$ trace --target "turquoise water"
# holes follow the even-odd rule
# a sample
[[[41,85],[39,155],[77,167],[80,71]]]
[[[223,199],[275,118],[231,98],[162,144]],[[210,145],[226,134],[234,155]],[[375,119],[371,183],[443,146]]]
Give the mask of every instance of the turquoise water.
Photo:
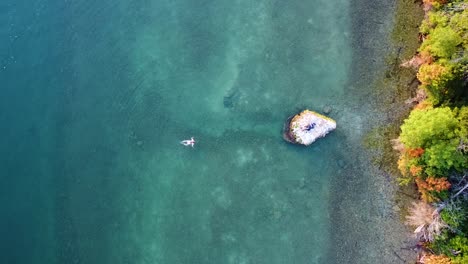
[[[91,1],[7,0],[0,3],[1,35],[4,40],[0,47],[0,78],[2,95],[0,99],[0,154],[2,159],[0,200],[4,206],[0,233],[6,239],[0,246],[4,263],[335,263],[337,240],[333,225],[342,220],[331,216],[337,200],[346,199],[346,195],[334,193],[331,185],[346,174],[343,168],[352,166],[353,154],[348,151],[360,147],[361,138],[371,123],[366,106],[368,90],[358,91],[350,86],[351,62],[354,53],[351,2],[342,0],[286,1],[258,0],[213,1],[113,0]],[[281,129],[287,117],[305,107],[320,111],[327,105],[332,106],[331,117],[338,120],[338,130],[308,148],[290,145],[282,140]],[[183,147],[178,141],[192,137],[198,141],[194,149]]]

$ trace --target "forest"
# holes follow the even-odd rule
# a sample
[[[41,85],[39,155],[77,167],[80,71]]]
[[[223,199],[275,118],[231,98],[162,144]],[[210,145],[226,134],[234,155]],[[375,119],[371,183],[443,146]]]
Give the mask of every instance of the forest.
[[[409,61],[405,62],[403,66],[414,67],[417,71],[417,78],[420,84],[414,101],[414,107],[402,125],[399,137],[394,143],[394,148],[399,151],[398,167],[401,173],[399,180],[400,185],[414,184],[421,199],[410,206],[405,222],[414,228],[414,232],[419,239],[422,250],[417,263],[433,264],[438,263],[468,263],[468,70],[468,1],[424,0],[423,5],[425,17],[420,27],[420,35],[421,45],[416,55]]]

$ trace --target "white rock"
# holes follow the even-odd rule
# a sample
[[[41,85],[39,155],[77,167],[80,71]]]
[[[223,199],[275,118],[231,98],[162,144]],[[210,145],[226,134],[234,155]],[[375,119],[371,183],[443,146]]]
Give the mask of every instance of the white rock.
[[[298,144],[309,145],[316,141],[319,138],[323,137],[332,131],[336,129],[336,122],[330,118],[309,110],[304,110],[299,114],[293,117],[290,122],[289,129],[289,136],[293,142]]]

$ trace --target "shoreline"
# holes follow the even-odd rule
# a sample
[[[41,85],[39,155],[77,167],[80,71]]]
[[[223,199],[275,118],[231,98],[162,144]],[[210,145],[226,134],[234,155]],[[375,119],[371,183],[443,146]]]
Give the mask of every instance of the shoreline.
[[[468,98],[466,77],[467,65],[465,54],[468,47],[466,40],[467,28],[467,0],[454,1],[426,0],[421,7],[424,12],[424,18],[420,25],[418,33],[420,38],[419,47],[412,57],[405,60],[401,67],[413,68],[417,73],[414,79],[416,94],[406,102],[410,105],[410,112],[400,124],[400,131],[392,142],[393,148],[398,154],[398,160],[393,163],[398,165],[398,185],[411,186],[416,194],[414,202],[406,207],[405,222],[413,231],[418,243],[417,263],[467,263],[468,223],[466,216],[468,207],[466,190],[468,186],[466,179],[468,168],[468,146],[465,142],[468,138]]]
[[[411,196],[411,190],[401,190],[395,180],[397,154],[391,147],[389,139],[394,138],[398,135],[400,125],[411,109],[403,102],[412,96],[412,90],[407,88],[417,73],[399,67],[401,60],[411,57],[419,46],[417,37],[419,25],[422,20],[422,9],[412,1],[400,0],[395,3],[376,3],[375,6],[383,5],[380,11],[382,16],[365,1],[356,1],[353,5],[357,13],[352,15],[353,23],[353,65],[358,65],[358,70],[352,73],[350,83],[359,90],[363,85],[369,92],[369,119],[370,123],[363,134],[361,145],[362,156],[356,158],[357,166],[345,169],[346,172],[332,180],[332,191],[337,194],[331,204],[332,220],[332,239],[337,246],[331,249],[329,255],[335,258],[333,263],[381,263],[411,262],[416,258],[416,252],[402,249],[413,246],[411,231],[407,226],[403,225],[401,208]],[[358,16],[362,13],[381,19],[391,9],[390,26],[381,21],[376,21],[371,17]],[[356,213],[355,209],[368,210]],[[353,178],[346,180],[344,188],[344,177]],[[364,12],[371,9],[376,13]],[[411,24],[414,30],[407,30]],[[386,60],[378,60],[384,56]],[[368,48],[363,42],[369,43]]]

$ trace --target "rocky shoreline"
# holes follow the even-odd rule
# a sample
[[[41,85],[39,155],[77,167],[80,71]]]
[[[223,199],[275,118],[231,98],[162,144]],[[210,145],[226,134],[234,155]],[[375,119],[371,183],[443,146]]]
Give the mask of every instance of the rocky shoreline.
[[[398,132],[400,123],[409,110],[404,101],[411,97],[411,90],[407,88],[416,73],[398,67],[402,60],[412,55],[417,48],[417,29],[422,18],[418,4],[413,1],[401,0],[393,2],[356,0],[353,4],[353,44],[356,48],[353,57],[353,68],[349,82],[349,92],[362,94],[362,102],[349,102],[349,111],[365,108],[369,113],[363,124],[361,133],[353,137],[352,141],[357,141],[358,149],[342,146],[349,149],[350,157],[341,157],[347,165],[332,181],[332,192],[338,193],[330,205],[331,218],[333,229],[331,233],[336,246],[330,249],[330,263],[412,263],[416,258],[416,252],[412,249],[415,243],[410,229],[403,224],[401,216],[404,211],[401,201],[408,200],[408,196],[399,194],[401,192],[389,168],[395,167],[396,154],[392,153],[390,144],[385,143]],[[364,143],[368,140],[372,142],[371,147]]]

